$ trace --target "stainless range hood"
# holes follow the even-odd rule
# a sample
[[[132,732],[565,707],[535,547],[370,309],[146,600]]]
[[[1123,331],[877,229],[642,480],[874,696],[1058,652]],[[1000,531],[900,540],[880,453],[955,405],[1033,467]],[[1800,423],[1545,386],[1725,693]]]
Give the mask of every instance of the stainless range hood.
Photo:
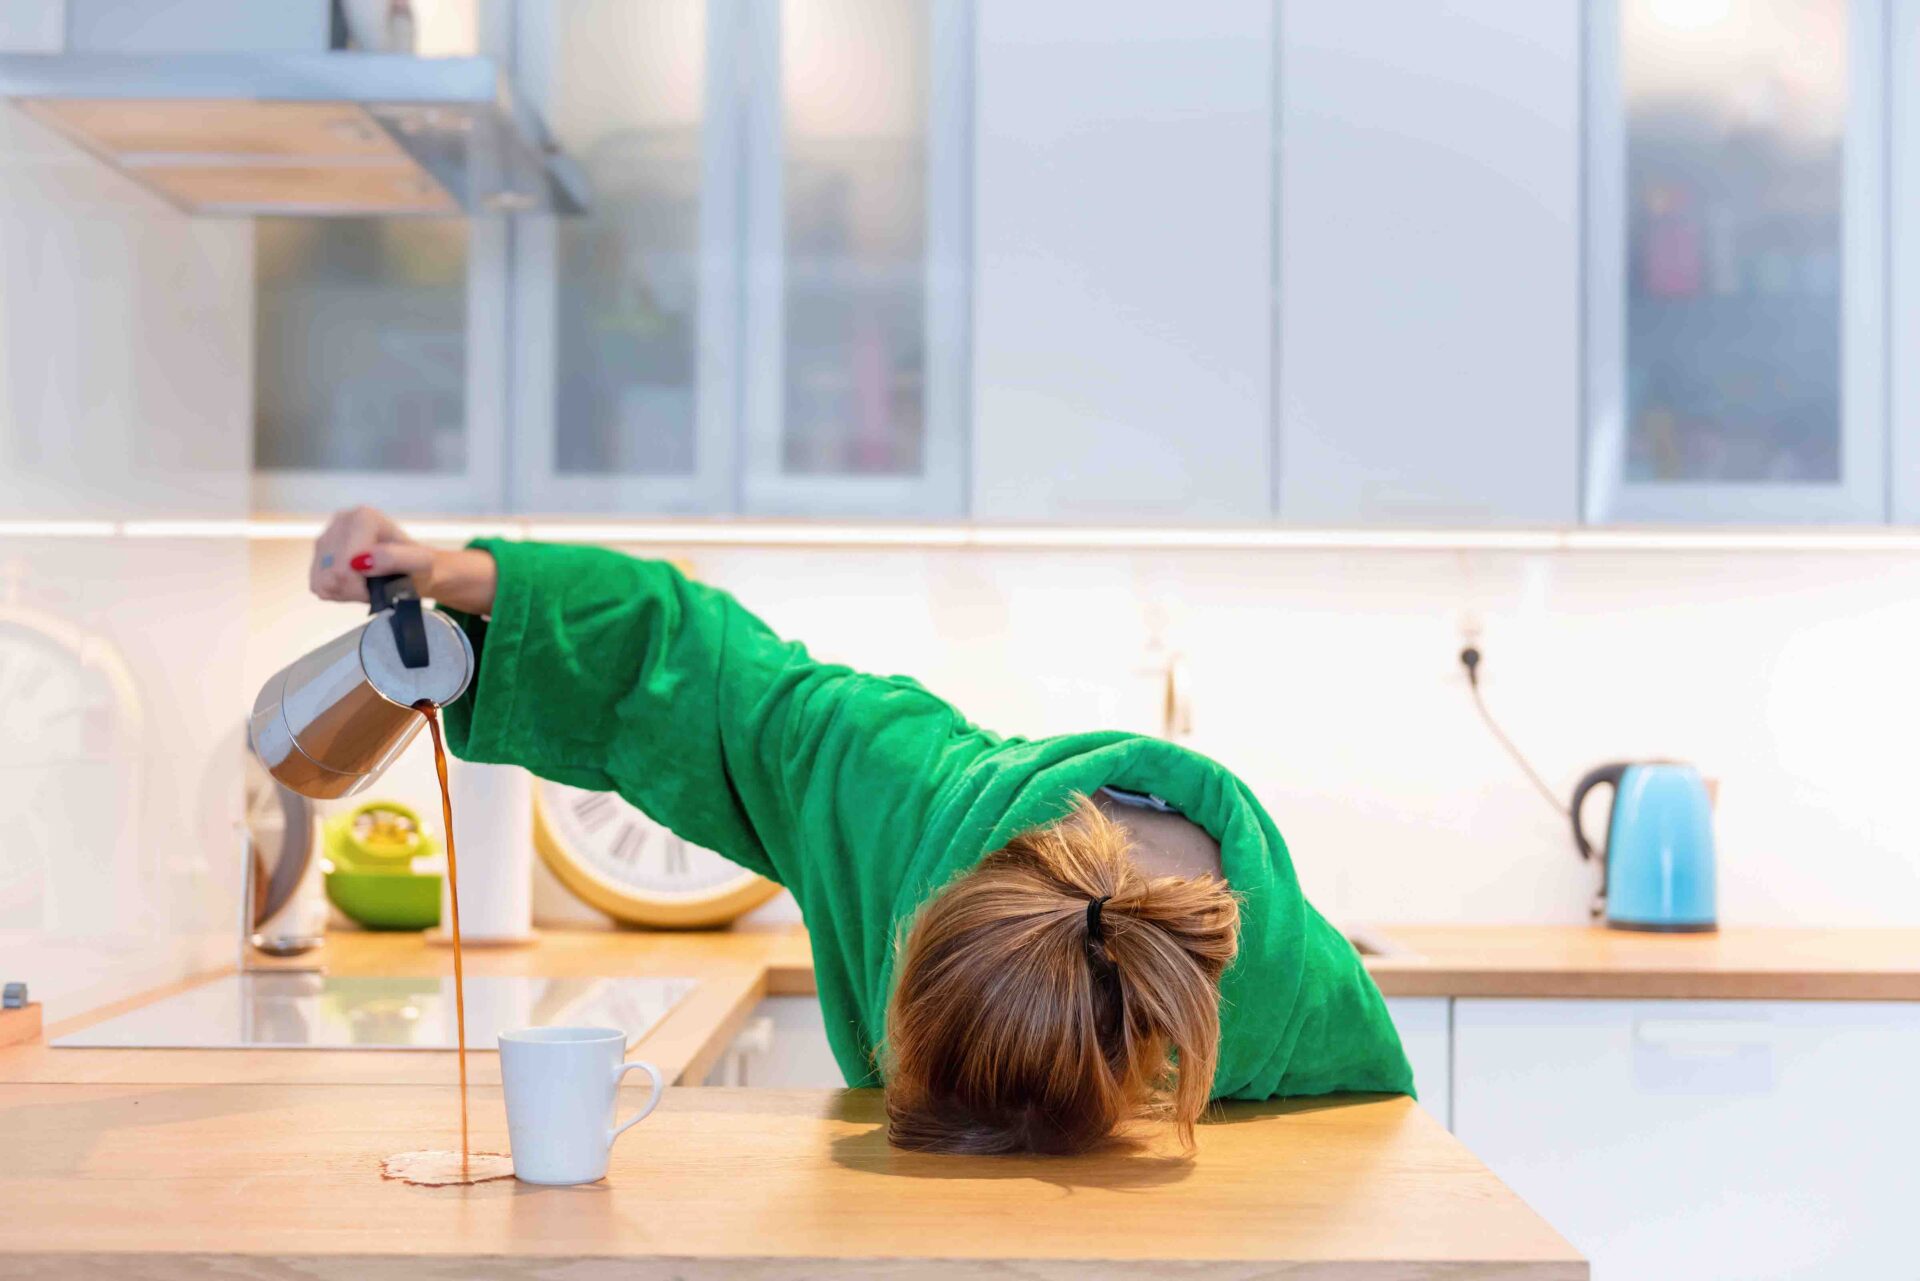
[[[0,94],[189,214],[217,216],[441,215],[499,212],[582,213],[586,203],[585,177],[550,141],[541,121],[518,104],[494,60],[482,57],[429,58],[392,54],[333,52],[258,54],[0,54]]]

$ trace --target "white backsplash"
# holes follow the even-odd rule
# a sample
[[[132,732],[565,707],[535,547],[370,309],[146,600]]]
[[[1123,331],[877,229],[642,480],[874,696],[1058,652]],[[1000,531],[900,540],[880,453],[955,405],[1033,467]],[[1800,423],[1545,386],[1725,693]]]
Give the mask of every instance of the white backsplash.
[[[53,1019],[232,960],[238,900],[243,691],[233,678],[242,663],[247,549],[240,538],[48,538],[0,535],[0,880],[0,980],[25,980]],[[171,210],[12,109],[0,107],[0,521],[244,516],[248,503],[252,229],[245,222],[193,221]]]
[[[1185,654],[1190,667],[1195,747],[1224,761],[1255,787],[1286,837],[1310,894],[1328,914],[1355,922],[1583,922],[1593,883],[1566,829],[1476,720],[1456,658],[1463,625],[1478,627],[1487,701],[1550,782],[1564,792],[1592,765],[1619,758],[1685,757],[1722,782],[1717,820],[1723,920],[1745,924],[1920,925],[1920,820],[1905,792],[1920,755],[1907,728],[1920,704],[1920,558],[1847,553],[1299,551],[1130,553],[703,548],[678,556],[824,658],[914,676],[994,730],[1032,735],[1114,726],[1152,732],[1159,726],[1160,646]],[[304,596],[307,549],[294,543],[255,545],[248,690],[298,651],[355,621],[353,611]],[[394,772],[389,792],[424,805],[432,798],[430,766],[418,750]],[[536,902],[550,915],[562,892],[549,884]],[[792,916],[778,900],[763,914]]]

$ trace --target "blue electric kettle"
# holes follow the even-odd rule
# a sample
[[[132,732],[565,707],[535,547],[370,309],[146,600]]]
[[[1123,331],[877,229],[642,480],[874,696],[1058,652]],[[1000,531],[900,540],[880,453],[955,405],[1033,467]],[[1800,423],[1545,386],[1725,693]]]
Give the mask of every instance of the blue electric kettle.
[[[1608,764],[1592,770],[1576,785],[1571,806],[1573,833],[1582,858],[1591,860],[1596,854],[1580,823],[1581,804],[1593,788],[1606,783],[1615,789],[1607,831],[1599,850],[1603,885],[1594,909],[1612,928],[1659,932],[1709,932],[1716,929],[1715,851],[1710,796],[1705,782],[1694,766],[1670,762]]]

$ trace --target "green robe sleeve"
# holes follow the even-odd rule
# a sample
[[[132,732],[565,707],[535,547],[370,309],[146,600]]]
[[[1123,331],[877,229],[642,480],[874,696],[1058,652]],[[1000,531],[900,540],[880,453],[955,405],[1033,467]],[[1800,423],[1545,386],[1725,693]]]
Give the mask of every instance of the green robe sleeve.
[[[479,539],[499,567],[491,618],[458,617],[475,643],[478,668],[470,693],[445,710],[450,744],[466,760],[519,764],[560,783],[616,792],[680,835],[791,888],[815,929],[831,924],[815,916],[870,912],[885,920],[931,805],[957,770],[993,740],[928,691],[906,678],[872,676],[813,660],[802,645],[782,640],[727,593],[689,580],[670,565],[591,547]]]

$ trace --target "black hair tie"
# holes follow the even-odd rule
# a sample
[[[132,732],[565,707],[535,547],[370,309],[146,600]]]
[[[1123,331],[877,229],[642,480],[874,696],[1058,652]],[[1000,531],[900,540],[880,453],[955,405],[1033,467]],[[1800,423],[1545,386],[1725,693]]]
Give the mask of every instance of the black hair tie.
[[[1103,896],[1091,900],[1088,905],[1086,917],[1089,942],[1103,942],[1102,910],[1105,903],[1109,901],[1110,896]]]

